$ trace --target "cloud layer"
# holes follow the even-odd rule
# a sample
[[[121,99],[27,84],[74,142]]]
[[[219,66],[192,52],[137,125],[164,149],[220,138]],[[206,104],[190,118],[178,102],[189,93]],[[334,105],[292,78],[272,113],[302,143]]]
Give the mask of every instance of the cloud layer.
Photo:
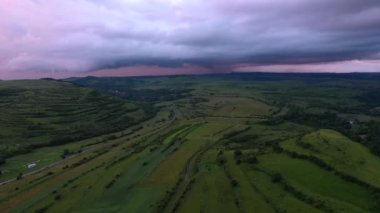
[[[199,0],[18,0],[1,0],[0,6],[0,71],[3,76],[18,72],[59,73],[64,72],[74,74],[80,72],[86,72],[148,66],[172,69],[193,67],[215,71],[233,69],[263,67],[294,66],[318,64],[347,64],[347,61],[359,61],[372,64],[371,70],[367,70],[367,66],[357,66],[359,71],[375,71],[380,68],[378,61],[380,57],[380,1],[375,0]],[[340,66],[329,66],[335,69],[330,71],[339,71]]]

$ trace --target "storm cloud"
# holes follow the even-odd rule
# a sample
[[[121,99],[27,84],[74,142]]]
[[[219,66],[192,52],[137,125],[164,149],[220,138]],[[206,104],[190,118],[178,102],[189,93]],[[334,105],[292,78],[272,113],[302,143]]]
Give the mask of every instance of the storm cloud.
[[[222,70],[256,70],[265,67],[265,71],[271,67],[292,66],[296,67],[326,64],[346,64],[351,61],[357,61],[375,66],[357,66],[358,71],[377,71],[380,67],[378,61],[380,57],[380,1],[376,0],[209,0],[63,0],[1,0],[0,5],[0,71],[9,75],[16,72],[58,73],[63,72],[75,74],[134,67],[186,68],[193,67],[215,71]],[[339,70],[340,66],[327,66]]]

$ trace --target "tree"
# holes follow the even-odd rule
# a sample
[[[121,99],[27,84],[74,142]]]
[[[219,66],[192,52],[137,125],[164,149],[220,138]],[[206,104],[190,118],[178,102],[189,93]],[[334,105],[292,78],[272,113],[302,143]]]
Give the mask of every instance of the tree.
[[[247,163],[252,164],[257,164],[259,162],[256,156],[253,155],[251,156],[247,159]]]
[[[6,157],[2,155],[0,155],[0,165],[7,163],[6,162]]]
[[[276,183],[277,182],[281,182],[282,180],[283,179],[281,174],[279,173],[274,173],[272,176],[272,182]]]
[[[235,153],[234,151],[235,158],[237,158],[241,156],[242,154],[241,150],[235,150]]]
[[[239,185],[237,181],[238,180],[232,179],[231,182],[231,186],[233,187],[237,187]]]
[[[16,180],[21,180],[23,178],[23,174],[21,173],[20,172],[16,178]]]
[[[64,158],[62,159],[66,158],[66,156],[70,154],[70,151],[68,149],[64,149],[63,154],[62,152],[61,158]]]

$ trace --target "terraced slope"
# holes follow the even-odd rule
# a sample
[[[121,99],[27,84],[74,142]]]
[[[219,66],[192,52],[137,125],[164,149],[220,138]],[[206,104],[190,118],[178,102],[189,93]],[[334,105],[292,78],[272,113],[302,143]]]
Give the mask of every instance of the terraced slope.
[[[0,81],[0,155],[7,156],[17,153],[25,152],[36,147],[61,144],[111,132],[120,130],[147,118],[148,114],[138,104],[117,98],[104,95],[90,89],[78,87],[66,82],[44,80],[36,81]]]
[[[380,171],[380,158],[372,154],[369,149],[358,143],[352,141],[338,132],[331,130],[324,129],[306,135],[298,139],[294,139],[287,141],[282,144],[282,147],[292,155],[296,157],[301,157],[306,156],[314,159],[318,159],[323,165],[323,163],[337,171],[354,177],[380,189],[380,177],[379,179]]]
[[[310,212],[345,213],[380,212],[380,158],[377,151],[380,124],[373,106],[378,106],[358,100],[357,95],[362,95],[363,90],[378,88],[377,81],[364,82],[360,80],[332,80],[328,78],[307,78],[306,83],[297,77],[286,81],[242,78],[233,75],[226,78],[215,76],[189,76],[138,78],[87,78],[82,80],[97,90],[124,97],[133,97],[154,107],[158,111],[155,115],[136,125],[124,121],[124,116],[129,117],[143,112],[139,105],[103,95],[83,87],[74,87],[70,83],[41,81],[37,85],[29,81],[21,83],[26,89],[4,98],[3,105],[13,100],[36,107],[35,111],[21,105],[7,111],[16,115],[9,118],[8,130],[20,123],[39,122],[53,129],[44,130],[50,141],[58,130],[64,130],[73,136],[80,126],[80,132],[92,131],[102,135],[59,145],[36,148],[31,152],[8,158],[6,163],[1,165],[0,186],[0,212],[165,212],[169,213],[198,212]],[[127,124],[120,131],[104,134],[103,128],[116,127]],[[20,135],[35,131],[19,124]],[[38,162],[37,167],[29,169],[25,167],[26,162]],[[63,119],[69,121],[63,124],[51,122]],[[337,107],[337,101],[349,105]],[[44,113],[39,118],[33,113]],[[76,97],[68,102],[67,97]],[[19,145],[28,143],[20,140]]]

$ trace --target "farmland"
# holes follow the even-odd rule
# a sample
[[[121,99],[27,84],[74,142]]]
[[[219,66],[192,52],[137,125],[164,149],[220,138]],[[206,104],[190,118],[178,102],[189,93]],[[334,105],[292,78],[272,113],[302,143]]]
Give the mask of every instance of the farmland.
[[[89,77],[61,80],[0,81],[0,143],[2,159],[0,182],[0,212],[380,212],[380,98],[373,94],[380,91],[380,76],[370,74],[256,74],[119,78],[103,78]],[[37,162],[37,166],[29,169],[25,165],[29,162]]]

